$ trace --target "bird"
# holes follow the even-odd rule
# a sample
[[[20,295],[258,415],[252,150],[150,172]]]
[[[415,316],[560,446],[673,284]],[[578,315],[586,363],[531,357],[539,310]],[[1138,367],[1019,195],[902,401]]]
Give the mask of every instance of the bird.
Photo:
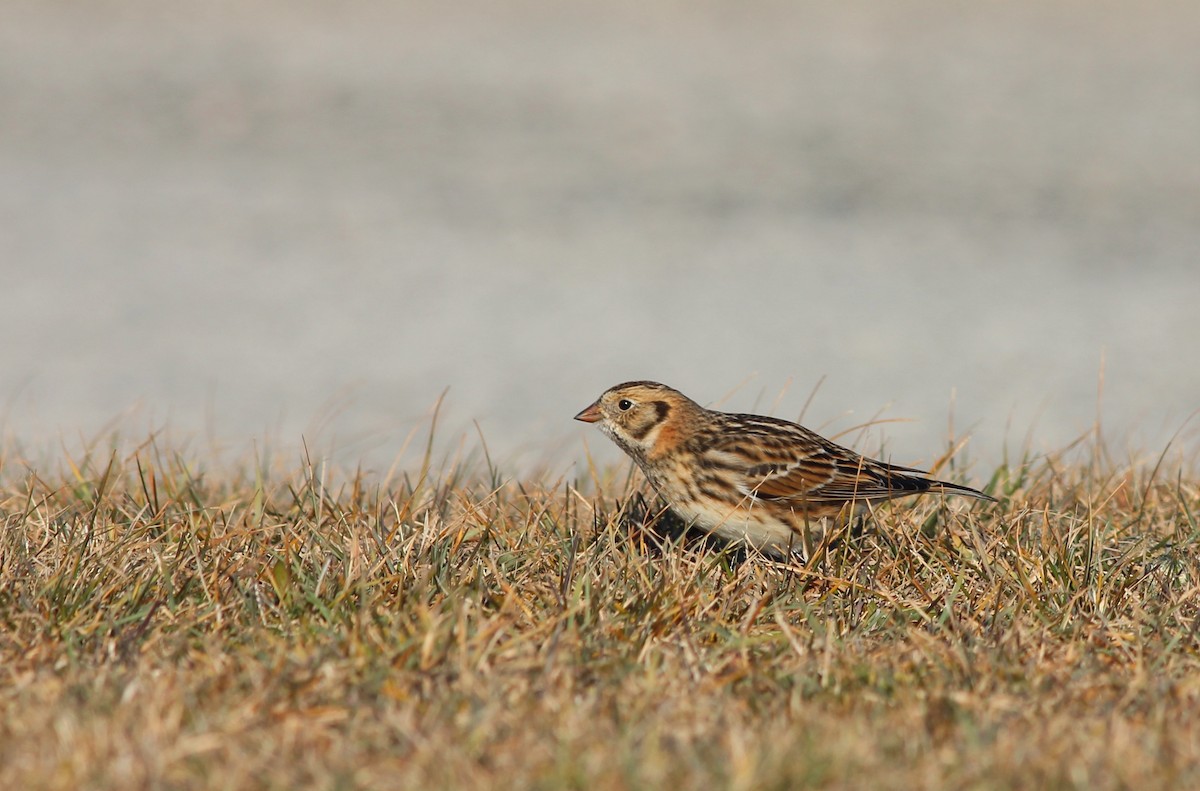
[[[794,422],[761,415],[722,412],[706,408],[671,387],[652,381],[630,381],[611,387],[574,419],[596,425],[632,459],[678,517],[700,530],[777,557],[811,556],[831,527],[862,518],[872,503],[931,492],[997,502],[990,495],[966,486],[932,478],[923,471],[867,458]]]

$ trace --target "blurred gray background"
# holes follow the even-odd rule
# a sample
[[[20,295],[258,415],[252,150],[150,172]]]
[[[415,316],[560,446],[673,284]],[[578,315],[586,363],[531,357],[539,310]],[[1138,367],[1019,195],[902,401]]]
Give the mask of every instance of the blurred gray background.
[[[607,386],[632,377],[664,380],[703,402],[796,417],[819,382],[805,422],[832,434],[877,416],[898,420],[845,439],[901,462],[927,463],[946,450],[950,428],[973,437],[967,454],[981,476],[1026,440],[1039,452],[1061,447],[1094,424],[1103,368],[1103,422],[1110,441],[1154,455],[1200,404],[1200,3],[1050,0],[880,3],[744,2],[212,2],[4,0],[0,39],[0,254],[5,296],[0,318],[0,408],[6,437],[28,451],[84,441],[115,427],[135,441],[154,429],[235,449],[264,441],[285,452],[305,438],[314,452],[374,467],[388,464],[446,387],[445,443],[476,444],[473,419],[503,465],[569,467],[589,446],[605,460],[617,457],[600,434],[569,419]],[[1175,446],[1196,448],[1198,418]]]

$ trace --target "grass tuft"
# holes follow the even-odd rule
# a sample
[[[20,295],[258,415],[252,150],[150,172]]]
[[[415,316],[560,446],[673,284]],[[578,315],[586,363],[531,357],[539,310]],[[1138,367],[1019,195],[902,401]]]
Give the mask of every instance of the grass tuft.
[[[486,455],[437,459],[431,443],[413,474],[342,473],[307,458],[292,467],[206,463],[151,439],[130,453],[95,447],[52,472],[6,458],[0,468],[0,787],[53,789],[377,787],[678,788],[1171,788],[1200,786],[1200,478],[1164,459],[1119,465],[1098,451],[1079,464],[1054,457],[995,469],[985,488],[1002,502],[968,509],[932,498],[880,509],[863,535],[847,537],[809,566],[779,563],[690,534],[627,469],[587,469],[579,482],[542,474],[508,481]]]

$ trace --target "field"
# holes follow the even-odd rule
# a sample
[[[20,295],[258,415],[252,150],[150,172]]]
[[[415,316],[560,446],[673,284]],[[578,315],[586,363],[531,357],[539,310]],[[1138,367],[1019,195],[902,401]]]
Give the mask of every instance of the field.
[[[34,466],[9,448],[0,471],[0,787],[16,789],[289,788],[1065,788],[1200,788],[1200,529],[1200,480],[1187,459],[1118,457],[1093,438],[1056,456],[1016,461],[971,477],[1002,501],[996,506],[924,499],[882,508],[864,535],[841,542],[808,566],[781,564],[683,536],[626,466],[512,480],[480,454],[463,458],[420,455],[409,468],[366,474],[302,460],[223,462],[151,439],[140,447],[115,450],[110,443]]]

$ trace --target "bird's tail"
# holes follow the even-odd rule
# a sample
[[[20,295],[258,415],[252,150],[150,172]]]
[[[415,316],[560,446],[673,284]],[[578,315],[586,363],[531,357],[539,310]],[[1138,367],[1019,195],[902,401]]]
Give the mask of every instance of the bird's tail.
[[[931,479],[929,482],[929,491],[938,492],[945,494],[960,495],[974,498],[990,502],[998,502],[995,498],[983,492],[970,487],[949,482]]]

